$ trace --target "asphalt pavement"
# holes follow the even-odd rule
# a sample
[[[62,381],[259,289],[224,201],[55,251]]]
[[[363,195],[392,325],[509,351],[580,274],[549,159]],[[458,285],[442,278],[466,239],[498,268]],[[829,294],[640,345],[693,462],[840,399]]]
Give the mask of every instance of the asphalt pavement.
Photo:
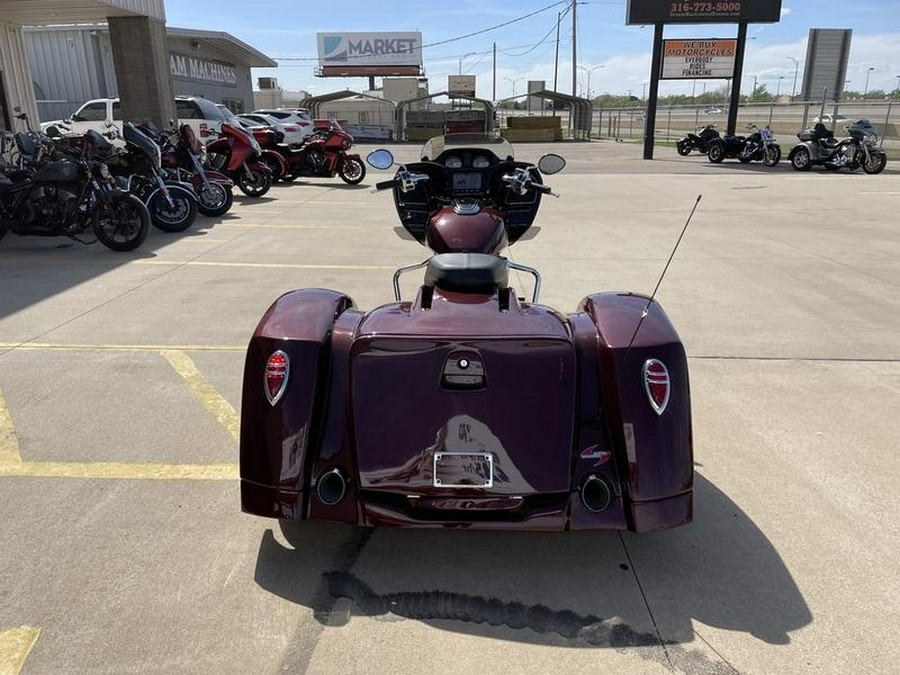
[[[698,194],[701,203],[657,296],[684,340],[690,364],[696,468],[694,524],[654,535],[610,532],[532,533],[358,529],[324,523],[283,524],[240,513],[236,461],[243,350],[262,312],[283,291],[312,286],[343,289],[365,309],[390,301],[393,269],[426,258],[426,249],[396,236],[393,201],[368,189],[389,174],[372,170],[362,186],[347,187],[337,179],[278,184],[263,199],[238,198],[231,213],[176,235],[153,231],[142,249],[125,255],[64,240],[6,236],[0,247],[0,674],[211,673],[808,673],[895,673],[900,655],[894,633],[900,622],[900,454],[900,229],[900,172],[891,166],[879,176],[722,164],[658,147],[656,161],[643,161],[638,145],[598,142],[517,145],[521,160],[556,151],[570,161],[565,171],[546,180],[561,197],[543,201],[537,237],[513,246],[510,256],[543,272],[542,303],[573,312],[582,296],[601,290],[651,292]],[[392,145],[399,161],[416,159],[416,145]],[[530,293],[530,278],[511,275],[522,293]],[[415,292],[413,274],[405,276],[404,295]]]

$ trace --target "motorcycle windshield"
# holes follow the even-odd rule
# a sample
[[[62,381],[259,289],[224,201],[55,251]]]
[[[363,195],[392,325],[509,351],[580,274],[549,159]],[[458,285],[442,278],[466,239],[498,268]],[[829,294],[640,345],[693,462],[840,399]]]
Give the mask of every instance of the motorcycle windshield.
[[[501,137],[489,134],[467,133],[459,133],[433,137],[425,143],[421,151],[421,161],[433,161],[446,150],[452,147],[465,147],[475,149],[481,149],[494,154],[501,160],[514,160],[514,153],[513,146],[506,140]]]
[[[123,136],[127,144],[133,145],[143,151],[154,164],[157,169],[161,166],[161,154],[160,149],[156,142],[138,129],[130,122],[125,122],[123,126]]]

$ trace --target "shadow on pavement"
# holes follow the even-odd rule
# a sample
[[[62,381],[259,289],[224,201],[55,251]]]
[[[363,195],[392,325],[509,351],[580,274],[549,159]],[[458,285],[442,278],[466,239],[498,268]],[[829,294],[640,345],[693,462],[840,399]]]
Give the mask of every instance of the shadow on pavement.
[[[744,632],[773,645],[790,642],[790,633],[812,622],[812,616],[788,569],[769,541],[740,508],[705,478],[696,474],[695,519],[693,525],[664,533],[637,535],[603,531],[556,533],[524,533],[453,530],[372,530],[312,522],[282,522],[282,533],[294,549],[280,544],[269,530],[260,544],[254,579],[262,588],[289,601],[310,607],[322,626],[344,626],[352,615],[439,623],[441,629],[501,639],[578,648],[614,648],[665,646],[655,658],[642,649],[638,655],[715,673],[734,670],[682,645],[694,641],[693,620],[718,628]],[[310,570],[321,570],[323,532],[332,542],[329,567],[318,579]],[[346,535],[338,548],[333,528],[342,528]],[[642,591],[653,614],[652,622],[640,597]]]

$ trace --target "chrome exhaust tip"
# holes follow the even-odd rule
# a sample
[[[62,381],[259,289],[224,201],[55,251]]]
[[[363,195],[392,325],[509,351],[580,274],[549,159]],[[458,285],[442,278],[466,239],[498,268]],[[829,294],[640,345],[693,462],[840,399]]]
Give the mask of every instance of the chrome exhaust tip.
[[[347,482],[342,473],[337,467],[333,467],[320,475],[316,484],[316,493],[320,501],[324,504],[330,506],[334,505],[341,501],[346,494]]]
[[[600,512],[608,508],[612,501],[613,497],[613,493],[607,481],[595,474],[590,474],[583,481],[580,491],[580,495],[582,502],[587,509],[592,512]]]

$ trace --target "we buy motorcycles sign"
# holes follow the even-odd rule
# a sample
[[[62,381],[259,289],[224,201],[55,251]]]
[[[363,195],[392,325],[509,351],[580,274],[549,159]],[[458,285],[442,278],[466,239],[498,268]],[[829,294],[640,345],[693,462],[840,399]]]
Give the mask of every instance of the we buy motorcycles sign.
[[[660,79],[715,79],[732,78],[734,74],[734,65],[737,40],[733,39],[681,39],[679,40],[663,40],[663,59]]]

